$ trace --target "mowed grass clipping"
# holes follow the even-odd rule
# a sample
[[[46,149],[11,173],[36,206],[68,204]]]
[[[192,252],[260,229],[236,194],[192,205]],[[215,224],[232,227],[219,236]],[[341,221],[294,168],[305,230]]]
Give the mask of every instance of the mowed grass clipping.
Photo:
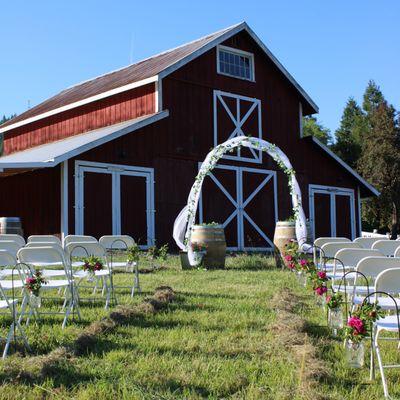
[[[139,304],[159,286],[168,285],[174,289],[176,297],[167,308],[117,326],[99,337],[95,344],[84,354],[67,358],[61,352],[59,359],[50,361],[45,374],[36,373],[32,376],[18,375],[23,365],[34,370],[36,357],[12,355],[0,366],[0,399],[254,399],[382,399],[382,391],[379,378],[375,383],[367,384],[368,370],[351,371],[345,366],[342,342],[331,337],[325,326],[325,315],[305,289],[300,287],[293,274],[275,268],[273,259],[258,255],[250,256],[242,255],[228,258],[226,270],[207,271],[201,270],[181,271],[177,257],[169,257],[163,269],[141,275],[142,295],[130,298],[128,290],[116,292],[119,303],[130,305]],[[48,318],[38,324],[32,323],[27,329],[28,339],[35,354],[45,356],[56,349],[70,346],[82,331],[91,323],[109,315],[100,303],[83,303],[81,307],[83,321],[72,323],[61,331],[61,318]],[[398,396],[400,370],[389,374],[391,391]],[[115,277],[115,283],[120,284],[132,279],[132,275],[119,273]],[[5,333],[7,319],[3,318],[1,332]],[[280,304],[280,293],[285,301],[293,304]]]

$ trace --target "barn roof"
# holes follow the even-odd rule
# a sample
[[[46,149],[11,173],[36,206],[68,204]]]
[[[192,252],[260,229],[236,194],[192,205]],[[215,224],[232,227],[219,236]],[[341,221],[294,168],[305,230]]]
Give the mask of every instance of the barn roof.
[[[66,110],[127,90],[153,82],[156,82],[197,57],[241,31],[246,31],[256,42],[264,52],[291,83],[310,106],[313,111],[318,113],[318,107],[314,102],[245,22],[242,22],[183,45],[148,58],[118,70],[94,78],[70,87],[10,120],[0,127],[0,133],[4,132]]]
[[[48,167],[54,167],[62,162],[110,141],[116,139],[162,119],[169,115],[169,111],[163,111],[158,113],[137,118],[77,135],[17,152],[4,156],[0,157],[0,172],[4,175],[17,171]]]

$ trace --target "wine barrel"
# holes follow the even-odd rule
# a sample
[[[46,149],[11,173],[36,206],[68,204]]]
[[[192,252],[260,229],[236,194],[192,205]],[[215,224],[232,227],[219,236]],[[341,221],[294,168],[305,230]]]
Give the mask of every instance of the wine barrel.
[[[275,246],[279,251],[282,255],[286,245],[292,240],[296,240],[295,223],[294,221],[278,221],[276,224],[273,242]]]
[[[207,250],[203,262],[203,266],[208,269],[221,268],[225,268],[226,247],[226,243],[224,231],[222,225],[195,225],[192,227],[191,242],[205,245]]]
[[[5,234],[17,234],[23,236],[23,232],[21,223],[21,219],[18,217],[1,217],[0,220],[0,233]]]
[[[281,255],[284,250],[286,244],[293,240],[297,240],[296,237],[295,221],[278,221],[276,224],[273,242],[275,247],[280,251]],[[312,245],[311,231],[309,223],[307,222],[307,235],[306,242]]]

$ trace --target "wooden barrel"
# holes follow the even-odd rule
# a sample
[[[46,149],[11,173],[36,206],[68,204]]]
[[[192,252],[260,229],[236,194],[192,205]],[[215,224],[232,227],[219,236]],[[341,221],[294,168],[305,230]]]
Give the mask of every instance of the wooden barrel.
[[[1,217],[0,220],[0,233],[5,234],[17,234],[23,236],[23,232],[21,224],[21,219],[18,217]]]
[[[286,244],[287,244],[292,240],[296,240],[295,223],[294,221],[278,221],[276,224],[273,242],[275,246],[279,251],[282,255]]]
[[[295,223],[294,221],[278,221],[276,224],[273,242],[275,246],[280,252],[282,254],[286,244],[292,240],[296,240],[296,236]],[[310,224],[307,221],[307,235],[306,242],[310,244],[312,243]]]
[[[207,247],[207,251],[203,261],[203,266],[208,269],[219,268],[225,268],[226,246],[226,242],[223,227],[220,225],[195,225],[192,227],[191,242],[194,243],[198,243]]]

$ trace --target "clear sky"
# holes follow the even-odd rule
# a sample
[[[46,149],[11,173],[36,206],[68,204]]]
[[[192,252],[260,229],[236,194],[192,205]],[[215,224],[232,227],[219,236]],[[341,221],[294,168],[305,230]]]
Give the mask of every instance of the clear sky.
[[[400,0],[331,0],[244,0],[205,0],[197,1],[159,0],[147,1],[125,0],[31,0],[1,1],[0,38],[0,115],[21,112],[65,88],[81,81],[116,69],[143,58],[239,22],[245,20],[319,106],[321,122],[333,131],[337,128],[346,99],[351,95],[360,100],[368,80],[373,79],[378,83],[389,101],[400,110]]]

